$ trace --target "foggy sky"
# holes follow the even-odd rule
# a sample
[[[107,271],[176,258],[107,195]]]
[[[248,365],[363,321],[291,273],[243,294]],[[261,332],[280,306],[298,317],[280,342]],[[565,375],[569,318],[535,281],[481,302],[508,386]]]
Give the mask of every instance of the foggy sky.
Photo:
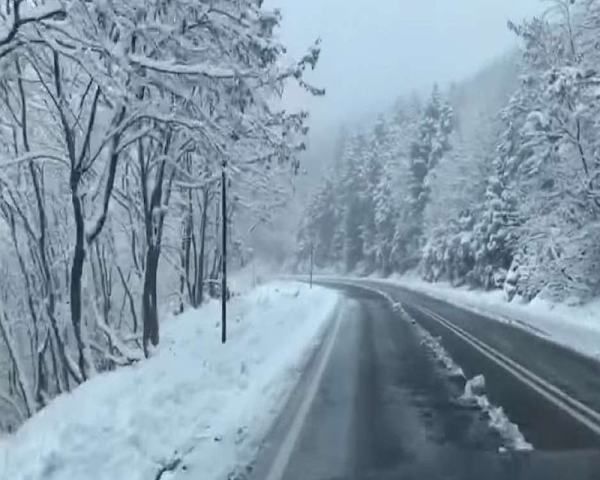
[[[427,93],[435,81],[442,86],[472,75],[516,44],[514,36],[507,28],[507,19],[517,21],[542,11],[546,7],[538,0],[265,0],[265,8],[281,8],[284,22],[278,33],[292,57],[299,58],[318,37],[322,38],[322,56],[316,71],[306,78],[312,83],[327,89],[326,97],[313,99],[295,89],[289,89],[285,99],[288,107],[309,109],[311,130],[308,140],[308,150],[302,159],[303,174],[295,180],[296,187],[293,201],[276,222],[278,228],[260,229],[255,234],[263,236],[256,241],[257,253],[262,243],[268,259],[277,243],[294,245],[296,223],[311,192],[334,155],[336,141],[341,123],[358,121],[388,109],[399,96],[414,92]]]
[[[328,89],[326,98],[313,101],[293,90],[288,96],[287,102],[294,106],[309,106],[312,113],[311,123],[319,129],[339,123],[340,119],[354,119],[365,114],[385,110],[399,95],[416,90],[426,92],[435,81],[443,85],[467,77],[515,44],[514,36],[506,27],[507,19],[518,20],[542,11],[545,6],[538,0],[266,0],[266,8],[281,8],[284,19],[279,35],[293,57],[298,58],[317,37],[322,38],[322,56],[316,72],[309,77],[315,83]]]

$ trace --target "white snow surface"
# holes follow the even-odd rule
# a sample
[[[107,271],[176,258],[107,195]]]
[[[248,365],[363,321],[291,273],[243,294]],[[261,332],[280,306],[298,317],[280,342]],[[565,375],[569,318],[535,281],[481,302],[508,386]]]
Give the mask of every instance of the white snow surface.
[[[511,303],[507,302],[502,291],[483,292],[469,289],[464,287],[456,288],[447,283],[429,283],[422,280],[415,275],[395,276],[383,281],[398,284],[409,289],[421,292],[447,302],[470,310],[495,320],[511,324],[593,358],[600,359],[600,299],[585,305],[571,306],[564,304],[557,304],[537,298],[528,304],[516,297]]]
[[[520,451],[529,451],[533,450],[533,446],[525,439],[518,426],[509,420],[502,407],[492,405],[485,394],[485,377],[482,375],[477,375],[466,382],[464,393],[459,400],[466,402],[475,404],[488,415],[490,426],[498,431],[506,444],[508,449]],[[505,447],[500,450],[505,451]]]
[[[24,424],[18,432],[0,440],[0,478],[15,480],[142,480],[155,479],[164,466],[177,467],[163,475],[161,480],[179,478],[225,479],[234,475],[252,460],[260,444],[297,380],[311,350],[318,344],[338,300],[337,294],[329,290],[288,282],[277,282],[256,288],[249,293],[235,297],[229,303],[229,336],[226,346],[220,344],[220,304],[212,301],[201,308],[163,321],[161,344],[150,359],[131,367],[97,376],[70,393],[56,398],[50,405]]]
[[[466,377],[461,367],[457,365],[442,345],[440,339],[435,337],[422,327],[417,324],[414,325],[419,331],[422,338],[421,343],[433,352],[436,359],[444,369],[447,375],[453,377],[463,377],[466,381]]]

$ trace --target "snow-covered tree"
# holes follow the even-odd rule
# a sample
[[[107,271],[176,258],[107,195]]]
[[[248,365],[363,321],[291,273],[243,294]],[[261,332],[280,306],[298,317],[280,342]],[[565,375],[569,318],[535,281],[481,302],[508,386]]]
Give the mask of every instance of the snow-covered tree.
[[[315,67],[319,57],[318,41],[298,62],[288,58],[274,31],[282,20],[278,11],[267,11],[258,0],[197,2],[185,0],[176,2],[90,2],[82,0],[37,1],[11,0],[0,5],[0,16],[6,27],[0,28],[0,237],[2,241],[0,264],[11,272],[0,283],[0,362],[3,367],[0,379],[0,404],[10,410],[15,424],[44,406],[53,396],[69,390],[100,371],[141,360],[159,340],[159,313],[169,302],[179,309],[200,304],[206,284],[214,286],[222,256],[217,243],[219,227],[223,226],[216,194],[225,169],[231,192],[227,215],[233,251],[240,255],[248,223],[264,222],[284,200],[284,178],[298,171],[298,154],[304,147],[307,113],[283,110],[280,99],[287,83],[295,82],[314,96],[324,92],[306,82],[304,72]]]
[[[305,213],[302,226],[300,230],[299,247],[298,255],[302,258],[306,259],[310,258],[311,252],[314,256],[314,263],[317,268],[323,268],[329,266],[336,257],[334,238],[340,223],[338,208],[338,201],[335,183],[331,178],[326,178],[313,197]]]
[[[377,190],[382,180],[383,166],[383,155],[385,151],[387,134],[385,121],[384,117],[379,117],[366,139],[366,146],[359,169],[360,199],[360,213],[362,217],[361,221],[360,232],[362,244],[362,257],[366,271],[372,271],[378,267],[378,254],[379,248],[377,240]]]
[[[597,2],[584,2],[575,12],[567,2],[555,2],[555,6],[546,18],[532,20],[511,28],[524,41],[524,80],[517,97],[519,104],[513,123],[518,125],[515,154],[506,165],[514,175],[509,187],[514,191],[519,203],[519,213],[523,220],[519,233],[519,249],[514,262],[509,290],[524,291],[529,298],[541,291],[560,299],[572,296],[587,298],[596,294],[598,288],[597,275],[587,271],[587,266],[596,263],[594,226],[598,213],[597,180],[600,176],[596,159],[597,123],[600,113],[596,101],[594,59],[597,54],[589,45],[589,37],[594,35],[593,26],[585,26]]]
[[[363,258],[362,222],[364,217],[362,207],[362,200],[361,195],[362,185],[360,173],[364,155],[367,147],[365,139],[363,134],[355,134],[349,141],[344,155],[345,159],[344,170],[340,180],[340,198],[342,207],[341,214],[341,227],[343,238],[343,263],[346,271],[352,271]]]
[[[430,182],[430,175],[443,157],[450,149],[450,135],[453,129],[453,110],[441,97],[438,87],[435,86],[422,114],[416,136],[413,140],[410,147],[410,177],[406,201],[407,205],[397,228],[396,235],[397,250],[401,259],[401,269],[413,267],[418,263],[419,256],[423,241],[424,219],[425,208],[429,202],[431,193]]]
[[[508,27],[521,41],[521,51],[501,59],[466,81],[455,83],[443,94],[436,88],[423,106],[420,102],[400,100],[377,127],[358,127],[338,163],[341,171],[336,196],[340,214],[333,242],[344,246],[346,269],[361,273],[378,269],[385,273],[417,267],[425,279],[485,289],[504,288],[509,301],[517,295],[527,300],[542,294],[556,299],[584,301],[600,295],[599,252],[600,178],[600,115],[597,37],[600,30],[600,2],[596,0],[554,0],[545,14]]]

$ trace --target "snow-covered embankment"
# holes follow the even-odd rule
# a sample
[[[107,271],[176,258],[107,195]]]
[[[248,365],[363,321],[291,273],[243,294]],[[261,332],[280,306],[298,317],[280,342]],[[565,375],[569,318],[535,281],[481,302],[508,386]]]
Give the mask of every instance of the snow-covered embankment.
[[[384,282],[400,285],[405,288],[419,292],[498,321],[510,324],[569,348],[587,356],[600,360],[600,299],[585,305],[570,306],[536,298],[530,303],[523,303],[517,298],[510,303],[505,300],[503,292],[499,290],[488,292],[473,290],[463,287],[455,288],[446,283],[429,283],[422,280],[415,275],[393,276]]]
[[[63,395],[25,424],[17,433],[0,443],[0,478],[15,480],[66,480],[200,478],[204,480],[227,478],[230,473],[250,462],[260,443],[299,377],[303,364],[321,337],[337,303],[337,294],[328,290],[290,283],[276,283],[260,287],[230,301],[229,339],[226,345],[220,345],[220,305],[216,302],[164,322],[161,345],[152,358],[133,367],[98,376],[67,395]]]

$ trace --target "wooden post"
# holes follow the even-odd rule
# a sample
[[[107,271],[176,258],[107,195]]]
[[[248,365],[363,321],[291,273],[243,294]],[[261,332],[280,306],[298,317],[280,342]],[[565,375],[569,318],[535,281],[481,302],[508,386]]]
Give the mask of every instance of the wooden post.
[[[226,342],[226,325],[227,317],[226,319],[227,285],[227,220],[226,197],[226,162],[223,160],[222,169],[222,177],[221,181],[222,185],[222,197],[221,201],[222,211],[222,285],[221,289],[222,305],[222,344]]]

